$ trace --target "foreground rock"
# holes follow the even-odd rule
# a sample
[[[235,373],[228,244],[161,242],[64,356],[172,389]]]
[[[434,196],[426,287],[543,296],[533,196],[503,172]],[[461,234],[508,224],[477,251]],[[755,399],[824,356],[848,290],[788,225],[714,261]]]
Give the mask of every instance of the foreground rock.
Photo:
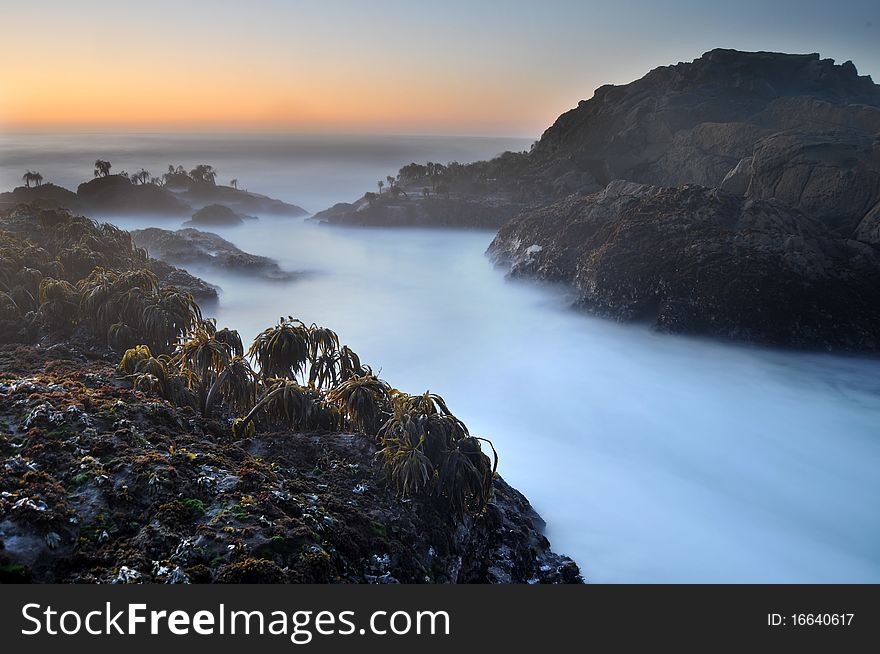
[[[523,496],[496,478],[494,499],[485,512],[456,524],[427,503],[401,501],[390,491],[375,459],[376,447],[364,435],[274,433],[236,441],[225,426],[133,390],[116,380],[113,366],[99,356],[64,343],[47,350],[26,346],[0,347],[0,582],[155,583],[243,582],[384,583],[551,583],[579,581],[578,568],[570,559],[554,554],[540,531],[542,523]]]
[[[173,231],[155,228],[131,231],[133,242],[139,247],[145,248],[152,257],[168,263],[183,266],[204,266],[217,268],[230,272],[252,275],[271,280],[286,281],[298,277],[297,273],[283,271],[276,262],[268,258],[244,252],[228,241],[215,234],[190,228]]]
[[[619,181],[592,195],[574,197],[522,214],[502,228],[487,251],[495,260],[509,267],[510,274],[575,285],[580,305],[600,315],[618,319],[644,321],[670,332],[716,335],[754,342],[831,349],[877,351],[880,347],[880,251],[868,244],[834,235],[824,223],[774,200],[749,200],[702,187],[665,188]]]
[[[313,219],[326,224],[373,227],[448,227],[486,229],[496,229],[523,208],[523,204],[500,198],[453,198],[433,197],[383,198],[371,201],[364,198],[354,203],[339,203],[314,215]]]

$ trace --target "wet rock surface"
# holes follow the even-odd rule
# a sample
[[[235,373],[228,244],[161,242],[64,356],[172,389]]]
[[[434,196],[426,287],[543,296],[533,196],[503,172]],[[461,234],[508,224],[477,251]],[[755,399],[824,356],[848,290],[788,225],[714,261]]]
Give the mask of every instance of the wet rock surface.
[[[148,228],[131,232],[135,244],[146,249],[152,257],[168,263],[183,266],[192,265],[214,267],[228,271],[257,276],[269,280],[284,281],[296,278],[298,274],[284,271],[271,259],[242,251],[232,243],[213,233],[190,228],[173,231],[156,228]]]
[[[106,357],[63,342],[50,348],[3,346],[0,355],[0,581],[111,583],[297,582],[380,583],[567,583],[580,581],[578,568],[570,559],[553,553],[541,531],[542,523],[525,498],[498,478],[495,482],[494,497],[486,511],[456,523],[427,502],[403,501],[391,492],[375,459],[376,445],[362,434],[272,433],[236,440],[227,426],[129,388]]]
[[[512,275],[573,284],[579,305],[601,315],[623,320],[644,321],[670,332],[716,335],[754,342],[811,348],[871,351],[880,350],[880,251],[872,245],[834,235],[823,222],[775,200],[751,200],[698,186],[667,188],[617,181],[598,193],[572,197],[536,210],[525,212],[503,227],[487,251],[496,261],[508,267]]]

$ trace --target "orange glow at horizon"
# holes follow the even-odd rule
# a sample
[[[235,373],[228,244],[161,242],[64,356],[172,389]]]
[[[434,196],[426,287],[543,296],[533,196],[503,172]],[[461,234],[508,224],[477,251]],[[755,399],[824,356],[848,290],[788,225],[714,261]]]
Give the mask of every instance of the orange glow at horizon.
[[[824,13],[777,11],[772,22],[764,2],[755,4],[751,14],[738,4],[686,2],[676,8],[642,0],[630,4],[567,0],[546,0],[542,3],[493,0],[448,0],[432,3],[387,0],[371,3],[351,0],[152,0],[148,4],[102,0],[46,0],[4,6],[0,39],[0,130],[135,128],[216,129],[475,134],[537,137],[557,116],[591,95],[599,85],[629,83],[657,65],[691,60],[714,46],[822,53],[842,61],[853,59],[863,74],[880,70],[875,28],[830,5]],[[793,29],[795,19],[815,23],[812,30]]]
[[[139,75],[136,71],[116,69],[112,64],[101,70],[72,70],[54,63],[54,71],[37,73],[13,69],[0,72],[0,125],[14,129],[62,127],[209,127],[355,129],[427,128],[433,126],[441,130],[481,128],[496,132],[503,129],[522,131],[523,123],[541,123],[523,116],[506,115],[500,121],[495,110],[509,105],[511,99],[491,88],[469,88],[463,79],[456,83],[458,93],[448,93],[449,86],[415,81],[404,86],[382,79],[361,83],[346,82],[342,88],[331,81],[305,80],[305,84],[282,85],[258,75],[233,81],[215,73],[200,73],[198,80],[186,75]]]
[[[482,133],[489,135],[538,135],[562,111],[573,106],[579,98],[561,90],[555,80],[528,68],[514,50],[500,58],[488,59],[476,44],[463,43],[444,45],[440,56],[428,56],[438,48],[430,25],[403,28],[383,23],[366,27],[355,14],[342,23],[314,23],[316,27],[293,38],[289,32],[245,9],[225,7],[219,0],[206,20],[188,5],[174,7],[173,19],[165,20],[159,6],[140,13],[130,7],[102,3],[99,11],[77,13],[72,5],[44,9],[23,6],[10,11],[0,43],[0,129],[20,131],[63,129],[160,129],[164,128],[368,132]],[[302,11],[279,4],[272,15],[281,26],[285,20],[307,20]]]

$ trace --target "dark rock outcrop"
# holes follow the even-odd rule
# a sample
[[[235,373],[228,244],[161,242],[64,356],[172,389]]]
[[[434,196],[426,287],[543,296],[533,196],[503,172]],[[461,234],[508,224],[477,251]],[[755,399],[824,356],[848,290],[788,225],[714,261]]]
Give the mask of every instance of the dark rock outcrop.
[[[190,183],[180,197],[193,206],[204,206],[210,204],[222,204],[233,208],[241,214],[271,214],[295,217],[308,215],[307,211],[296,205],[284,202],[264,195],[226,186],[202,183]]]
[[[839,65],[816,54],[807,55],[713,50],[692,62],[658,68],[628,85],[599,87],[593,97],[561,116],[544,134],[530,156],[531,174],[567,192],[594,193],[616,178],[663,186],[698,184],[757,199],[776,198],[823,221],[843,235],[851,236],[863,218],[880,200],[880,88],[867,76],[859,76],[851,61]],[[559,179],[574,180],[560,186]]]
[[[712,50],[695,61],[658,68],[629,85],[600,87],[592,98],[560,117],[544,134],[529,156],[529,183],[572,195],[526,211],[501,229],[489,252],[510,264],[512,273],[575,284],[583,307],[623,320],[645,320],[670,331],[724,336],[779,345],[872,351],[880,349],[880,108],[880,88],[848,62],[839,66],[818,56]]]
[[[615,181],[598,193],[570,198],[523,214],[502,227],[489,249],[490,256],[509,267],[512,275],[574,284],[580,305],[598,314],[624,320],[641,320],[672,332],[715,335],[768,344],[873,351],[880,349],[880,250],[868,244],[834,235],[824,223],[775,200],[751,200],[698,186],[667,188]]]
[[[162,186],[154,183],[136,184],[124,175],[110,175],[89,180],[79,185],[76,193],[62,187],[49,183],[28,187],[23,186],[0,194],[0,206],[10,207],[22,203],[26,203],[43,208],[65,208],[73,211],[99,214],[103,215],[113,213],[162,215],[182,218],[191,215],[194,207],[204,208],[210,205],[222,205],[242,217],[248,218],[252,214],[261,213],[290,216],[304,216],[308,213],[300,207],[264,195],[203,182],[195,183],[187,174],[180,174],[173,181],[185,180],[183,187],[178,183]]]
[[[214,267],[232,272],[252,275],[271,280],[284,281],[296,278],[297,273],[283,271],[276,262],[268,258],[244,252],[228,241],[215,234],[190,228],[173,231],[155,228],[131,231],[133,242],[139,247],[145,248],[152,257],[173,264],[183,266],[203,266]]]
[[[0,347],[0,422],[9,427],[0,434],[0,489],[0,531],[0,582],[155,583],[257,582],[366,583],[569,583],[581,581],[576,563],[553,552],[541,531],[543,523],[524,497],[499,478],[495,480],[494,497],[485,511],[458,523],[429,502],[401,501],[387,484],[371,438],[354,434],[270,433],[242,439],[233,437],[226,427],[118,382],[113,364],[68,342],[49,349],[20,346]]]
[[[81,210],[81,202],[75,193],[63,187],[50,183],[46,183],[38,186],[27,187],[23,186],[18,187],[11,191],[0,193],[0,206],[4,205],[8,207],[23,203],[40,208],[50,209],[65,208],[75,211]]]
[[[191,294],[196,301],[205,306],[215,303],[219,300],[219,288],[196,276],[183,269],[179,268],[159,259],[153,258],[149,264],[150,269],[156,274],[161,284],[165,286],[172,286]]]
[[[135,184],[125,177],[117,174],[104,177],[99,177],[78,185],[77,196],[82,206],[88,210],[100,213],[117,212],[131,214],[144,213],[183,216],[191,213],[190,206],[183,202],[173,193],[154,184]]]
[[[408,199],[380,199],[370,202],[366,198],[353,203],[339,203],[314,215],[314,220],[334,225],[377,227],[450,227],[484,229],[496,229],[523,208],[523,204],[499,198],[474,198],[413,197]]]
[[[190,224],[198,226],[228,226],[237,225],[243,223],[243,217],[225,205],[216,204],[212,204],[204,207],[193,213],[192,218],[185,224]]]
[[[773,198],[799,209],[822,222],[831,230],[842,235],[859,237],[857,228],[871,210],[880,204],[880,110],[878,110],[877,133],[873,135],[851,132],[832,132],[817,134],[781,132],[757,142],[751,159],[744,160],[749,170],[748,187],[742,195],[757,199]]]

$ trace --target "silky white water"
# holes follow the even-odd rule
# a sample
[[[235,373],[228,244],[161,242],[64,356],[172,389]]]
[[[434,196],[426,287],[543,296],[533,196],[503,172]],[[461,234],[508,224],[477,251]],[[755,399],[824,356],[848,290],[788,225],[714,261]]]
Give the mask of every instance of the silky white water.
[[[214,230],[243,249],[277,259],[283,268],[308,273],[292,283],[261,282],[214,270],[193,270],[223,289],[216,313],[219,323],[239,329],[246,341],[285,314],[330,326],[389,382],[408,392],[438,391],[475,434],[492,438],[501,455],[500,473],[530,499],[546,520],[553,549],[575,557],[588,580],[602,582],[879,582],[880,566],[880,360],[775,351],[658,334],[642,327],[621,325],[573,312],[563,290],[510,281],[483,256],[493,234],[470,231],[330,228],[300,219],[263,217],[244,226]],[[357,196],[370,183],[411,160],[482,157],[523,142],[424,142],[384,137],[381,155],[360,157],[340,139],[303,155],[299,150],[261,162],[259,147],[208,140],[212,152],[196,152],[192,140],[167,138],[146,148],[140,138],[116,144],[132,161],[166,151],[168,163],[214,163],[222,174],[250,180],[249,187],[314,210]],[[61,142],[43,136],[41,173],[50,181],[53,161],[73,179],[90,175],[90,161],[72,158],[90,150],[89,136]],[[120,226],[179,226],[179,220],[112,217]],[[6,187],[10,187],[17,160],[0,165]],[[17,153],[26,155],[29,146],[23,140]]]

